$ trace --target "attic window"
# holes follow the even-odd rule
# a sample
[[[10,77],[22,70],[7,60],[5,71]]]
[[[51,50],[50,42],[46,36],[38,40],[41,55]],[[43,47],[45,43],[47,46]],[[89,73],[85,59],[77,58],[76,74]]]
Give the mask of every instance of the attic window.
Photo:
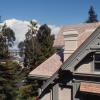
[[[96,71],[100,71],[100,53],[96,53],[94,56],[94,70]]]

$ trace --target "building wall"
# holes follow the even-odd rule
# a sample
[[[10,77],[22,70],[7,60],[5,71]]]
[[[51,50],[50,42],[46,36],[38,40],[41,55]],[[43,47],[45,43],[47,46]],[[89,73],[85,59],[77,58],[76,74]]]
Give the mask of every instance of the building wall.
[[[96,71],[98,70],[95,70],[95,65],[93,59],[93,55],[90,54],[86,56],[80,63],[80,65],[79,63],[75,71],[76,73],[80,73],[93,74],[100,74],[100,70]]]
[[[90,63],[86,64],[82,64],[76,71],[78,73],[91,73],[92,69],[91,67],[92,67]]]
[[[63,88],[59,87],[59,93],[58,91],[59,99],[60,100],[71,100],[71,89],[69,88]]]
[[[40,100],[52,100],[52,92],[49,92],[45,94]]]
[[[77,47],[77,43],[78,39],[77,41],[78,36],[78,32],[74,30],[68,30],[70,31],[63,32],[64,38],[64,61],[76,50],[78,46]]]

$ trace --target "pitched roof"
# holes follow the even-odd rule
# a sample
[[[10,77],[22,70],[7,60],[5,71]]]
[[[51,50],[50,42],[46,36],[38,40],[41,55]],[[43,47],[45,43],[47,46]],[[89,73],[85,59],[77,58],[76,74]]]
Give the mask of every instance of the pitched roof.
[[[62,57],[61,52],[56,53],[54,54],[41,64],[35,69],[29,73],[29,76],[33,76],[42,77],[49,77],[53,75],[56,71],[58,69],[59,69],[62,64],[62,60],[61,55]]]
[[[54,40],[54,42],[53,46],[56,47],[60,47],[64,46],[64,37],[62,33],[60,33],[56,36],[58,37]]]
[[[98,23],[84,23],[72,25],[67,25],[62,27],[57,37],[54,42],[54,47],[63,46],[64,46],[64,39],[63,32],[72,31],[73,30],[78,32],[79,33],[78,38],[78,46],[85,41],[86,38],[90,36],[93,32],[100,24],[100,22],[96,22]]]
[[[63,32],[70,31],[70,30],[74,30],[79,32],[78,41],[78,46],[80,46],[93,32],[100,24],[99,22],[97,23],[92,23],[86,24],[86,23],[74,25],[67,25],[62,27],[57,37],[54,42],[54,46],[56,47],[60,47],[64,46],[64,39]],[[53,75],[58,69],[59,67],[60,69],[61,63],[60,65],[61,60],[60,62],[60,56],[56,54],[55,54],[52,56],[40,65],[29,74],[29,76],[32,76],[41,77],[39,76],[43,77],[47,76],[49,77]],[[54,64],[51,62],[55,61]],[[57,60],[56,58],[57,56]]]
[[[92,52],[91,49],[92,44],[96,45],[97,44],[98,44],[100,37],[100,27],[99,27],[84,41],[79,47],[78,49],[77,47],[77,50],[64,62],[61,66],[59,70],[56,71],[56,73],[54,73],[52,77],[49,79],[48,80],[42,87],[43,92],[49,85],[50,84],[51,84],[53,80],[54,80],[58,77],[58,73],[61,68],[61,70],[69,70],[73,71],[74,67],[89,53]]]
[[[93,93],[100,94],[100,84],[91,83],[81,82],[80,87],[80,91],[82,92]]]

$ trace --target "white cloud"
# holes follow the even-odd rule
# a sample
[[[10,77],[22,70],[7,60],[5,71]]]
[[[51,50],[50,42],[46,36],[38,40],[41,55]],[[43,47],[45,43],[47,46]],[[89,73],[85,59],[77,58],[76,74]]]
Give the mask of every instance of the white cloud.
[[[59,33],[60,29],[60,27],[55,25],[48,25],[51,29],[51,34],[53,34],[57,35]]]
[[[3,22],[7,24],[7,26],[9,26],[12,30],[13,28],[14,33],[15,31],[16,40],[14,48],[16,49],[19,42],[24,40],[25,38],[25,34],[28,30],[29,29],[28,25],[30,25],[30,22],[29,21],[25,21],[14,19],[8,19],[10,20],[6,20]],[[60,27],[53,25],[48,25],[51,29],[51,34],[53,34],[57,35],[60,29]],[[36,22],[37,23],[38,23],[38,21],[34,19],[32,21]],[[38,29],[41,25],[39,24],[37,24],[37,25]]]
[[[3,22],[7,24],[7,26],[9,26],[12,30],[13,28],[13,30],[15,33],[16,39],[14,48],[16,49],[19,42],[24,40],[25,38],[25,34],[28,30],[28,28],[29,22],[27,21],[23,21],[14,19],[10,19]]]

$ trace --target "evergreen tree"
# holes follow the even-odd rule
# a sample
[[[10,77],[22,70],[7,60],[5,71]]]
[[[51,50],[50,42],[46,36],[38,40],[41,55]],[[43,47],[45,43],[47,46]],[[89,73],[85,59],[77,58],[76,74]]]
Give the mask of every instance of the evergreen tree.
[[[25,35],[26,39],[25,37],[25,40],[19,43],[18,47],[20,51],[22,51],[24,52],[19,55],[22,57],[24,57],[24,66],[29,68],[34,67],[34,57],[35,49],[34,49],[36,45],[35,43],[36,41],[36,36],[35,38],[36,32],[36,23],[32,21],[31,20],[29,27],[30,28],[26,34]]]
[[[18,48],[19,46],[20,51],[24,51],[23,55],[21,56],[24,56],[24,64],[25,68],[27,65],[30,69],[31,70],[38,66],[40,64],[54,53],[53,43],[54,39],[54,35],[51,35],[51,29],[45,24],[41,26],[38,30],[37,32],[35,28],[34,30],[34,25],[37,25],[35,24],[30,24],[32,25],[30,29],[26,34],[26,36],[25,34],[26,38],[23,42],[19,43]]]
[[[43,63],[42,62],[51,56],[54,52],[53,44],[54,40],[54,35],[51,35],[51,29],[45,24],[41,26],[38,31],[37,36],[37,41],[39,42],[40,48],[40,55],[38,55],[38,56],[37,59],[38,57],[37,64]]]
[[[9,47],[12,47],[16,38],[15,39],[15,34],[13,30],[11,28],[7,27],[7,26],[5,23],[4,25],[0,27],[1,28],[0,31],[0,58],[8,58],[9,56]]]
[[[27,69],[22,70],[22,68],[17,62],[10,60],[4,60],[3,64],[1,61],[0,64],[0,100],[17,100],[17,99],[22,92],[20,91],[24,85],[26,83],[22,83],[25,81],[23,80],[26,80],[28,74],[27,71],[28,73]],[[26,90],[28,95],[29,95],[30,91],[28,93],[28,90]],[[23,97],[22,95],[21,97]],[[21,100],[20,98],[19,100]],[[25,98],[24,100],[26,100]]]
[[[4,60],[4,62],[0,62],[0,100],[15,100],[15,96],[17,87],[17,83],[21,80],[18,76],[20,76],[19,73],[19,71],[21,68],[17,63],[10,60]]]
[[[87,21],[85,22],[87,23],[91,23],[98,22],[97,16],[94,10],[93,6],[91,6],[88,13],[89,15],[89,17]]]
[[[9,53],[9,47],[12,47],[14,44],[15,39],[15,35],[13,31],[14,30],[12,30],[8,27],[6,25],[6,24],[3,26],[1,26],[0,35],[0,59],[1,57],[0,62],[0,100],[22,100],[23,97],[23,100],[33,100],[33,94],[32,92],[34,88],[33,88],[31,84],[29,84],[25,86],[24,85],[24,80],[26,80],[27,76],[29,72],[30,71],[25,68],[23,70],[22,67],[18,64],[19,63],[14,61],[10,58]],[[22,46],[23,48],[24,44],[22,42],[20,46]],[[4,58],[9,58],[7,59]],[[23,93],[25,92],[26,94]],[[35,84],[34,86],[36,86]]]

